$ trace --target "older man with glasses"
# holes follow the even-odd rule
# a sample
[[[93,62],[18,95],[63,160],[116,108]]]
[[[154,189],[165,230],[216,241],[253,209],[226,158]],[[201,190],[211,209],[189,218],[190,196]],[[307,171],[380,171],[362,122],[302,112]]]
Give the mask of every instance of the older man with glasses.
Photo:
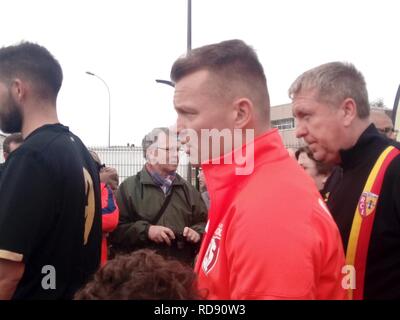
[[[375,126],[379,132],[388,138],[394,140],[396,140],[397,137],[398,131],[394,129],[394,126],[391,118],[386,114],[385,110],[377,109],[371,109],[370,117],[371,121]]]
[[[207,210],[199,192],[177,173],[179,150],[177,136],[172,134],[167,128],[155,128],[145,136],[142,142],[144,156],[146,163],[142,170],[134,176],[128,178],[120,185],[116,196],[118,205],[120,209],[120,218],[118,227],[111,236],[111,240],[116,250],[128,252],[143,248],[151,248],[166,256],[172,256],[192,265],[202,235],[204,231],[207,218]]]

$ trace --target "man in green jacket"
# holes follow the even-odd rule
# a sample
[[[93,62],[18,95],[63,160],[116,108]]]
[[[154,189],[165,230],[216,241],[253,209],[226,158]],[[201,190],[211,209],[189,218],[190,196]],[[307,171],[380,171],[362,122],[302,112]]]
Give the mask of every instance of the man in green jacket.
[[[118,227],[111,236],[111,241],[116,251],[130,252],[142,248],[151,248],[167,256],[172,256],[190,264],[193,262],[207,219],[207,210],[199,192],[176,172],[178,164],[178,145],[176,136],[170,135],[168,128],[155,128],[145,136],[142,142],[143,151],[146,163],[142,170],[135,175],[128,178],[122,183],[118,189],[116,196],[117,203],[120,210],[120,218]]]

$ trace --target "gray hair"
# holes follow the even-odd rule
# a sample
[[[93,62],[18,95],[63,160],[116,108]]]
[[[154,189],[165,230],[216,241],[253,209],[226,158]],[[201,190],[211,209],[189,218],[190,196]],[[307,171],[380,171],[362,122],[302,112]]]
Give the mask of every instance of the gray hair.
[[[351,63],[339,62],[333,62],[324,64],[309,70],[300,75],[294,82],[289,89],[289,97],[292,99],[301,92],[307,90],[316,90],[316,97],[320,102],[324,102],[335,105],[340,103],[347,98],[351,98],[355,101],[357,108],[357,114],[360,119],[364,119],[369,116],[370,108],[368,98],[368,94],[364,77]]]
[[[152,131],[145,135],[142,141],[143,156],[146,160],[147,159],[146,155],[149,147],[158,141],[158,138],[161,132],[164,132],[167,137],[169,133],[169,129],[166,127],[157,127],[156,129],[155,127]]]

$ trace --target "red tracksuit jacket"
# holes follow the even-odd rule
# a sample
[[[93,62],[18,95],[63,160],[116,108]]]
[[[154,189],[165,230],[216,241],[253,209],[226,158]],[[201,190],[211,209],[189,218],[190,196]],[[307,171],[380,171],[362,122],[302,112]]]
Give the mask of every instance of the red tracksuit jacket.
[[[204,164],[203,168],[211,201],[209,220],[195,269],[198,274],[198,288],[207,294],[207,299],[346,299],[346,293],[341,284],[343,276],[342,267],[346,264],[340,235],[336,225],[320,196],[312,180],[288,154],[283,145],[277,129],[267,132],[242,149],[242,155],[246,154],[246,160],[249,164],[254,154],[254,170],[250,175],[237,175],[235,170],[240,166],[234,164]],[[250,150],[254,146],[254,153]]]

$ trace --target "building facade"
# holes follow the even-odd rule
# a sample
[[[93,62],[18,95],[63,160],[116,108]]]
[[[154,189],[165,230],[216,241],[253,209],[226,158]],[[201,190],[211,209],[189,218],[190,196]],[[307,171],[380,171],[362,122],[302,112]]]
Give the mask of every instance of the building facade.
[[[295,129],[296,121],[294,117],[293,117],[291,105],[289,102],[288,104],[284,104],[271,107],[270,111],[271,121],[271,126],[277,128],[278,128],[280,134],[283,140],[284,145],[288,148],[298,148],[303,145],[302,140],[296,138]]]

